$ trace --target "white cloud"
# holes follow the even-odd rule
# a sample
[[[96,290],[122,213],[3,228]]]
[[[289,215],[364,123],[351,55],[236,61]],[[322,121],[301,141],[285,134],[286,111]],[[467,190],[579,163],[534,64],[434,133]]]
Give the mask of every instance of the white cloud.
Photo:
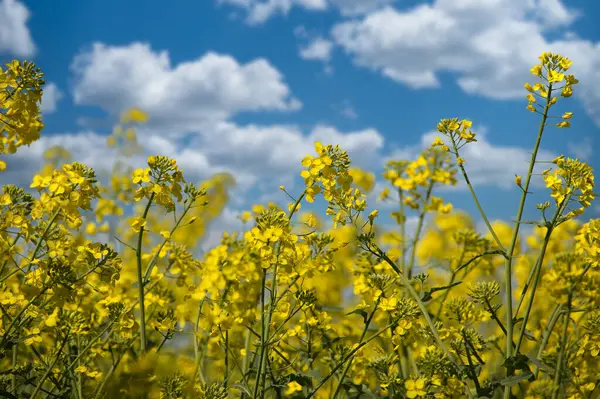
[[[269,126],[249,125],[241,126],[228,122],[222,122],[198,136],[188,145],[192,148],[201,148],[206,156],[208,163],[214,167],[223,167],[233,173],[240,186],[249,188],[257,186],[261,189],[270,191],[282,184],[291,184],[301,170],[301,161],[304,156],[314,152],[314,141],[320,141],[326,144],[340,143],[341,147],[348,152],[353,162],[364,167],[370,167],[383,147],[384,140],[382,135],[374,129],[343,133],[330,126],[318,125],[306,133],[293,125],[273,125]]]
[[[344,21],[334,26],[331,33],[334,41],[350,55],[356,65],[378,70],[385,76],[413,88],[434,88],[440,85],[437,73],[444,71],[455,72],[458,85],[466,92],[496,99],[512,99],[524,96],[523,85],[525,81],[534,81],[528,70],[538,61],[536,57],[543,51],[558,52],[574,61],[572,71],[582,83],[575,88],[576,95],[580,95],[591,117],[600,125],[600,44],[570,36],[559,40],[549,40],[544,36],[553,28],[568,26],[579,14],[568,9],[558,0],[543,1],[539,0],[438,0],[430,4],[425,4],[403,11],[389,7],[370,13],[363,18]]]
[[[54,113],[57,108],[57,104],[65,95],[60,91],[55,83],[51,82],[45,85],[43,89],[43,94],[41,108],[42,112],[47,114]]]
[[[323,11],[332,6],[339,11],[342,16],[347,17],[355,16],[374,11],[395,2],[397,0],[217,0],[221,4],[228,4],[245,10],[247,15],[246,22],[250,25],[259,25],[264,23],[271,18],[279,14],[287,16],[293,7],[297,7],[307,11]]]
[[[131,106],[138,106],[149,114],[153,125],[167,127],[173,131],[193,129],[208,123],[224,120],[237,113],[248,111],[292,111],[301,107],[301,103],[293,97],[281,73],[266,60],[261,58],[242,64],[230,56],[210,52],[197,59],[172,65],[167,51],[154,52],[148,44],[136,42],[126,46],[109,46],[96,42],[90,50],[76,55],[72,65],[74,76],[74,100],[76,104],[97,105],[112,113],[118,113]]]
[[[217,172],[221,171],[210,166],[201,151],[195,150],[191,151],[182,146],[178,146],[170,140],[158,135],[147,135],[141,144],[144,152],[125,158],[118,158],[114,149],[109,148],[106,144],[106,136],[90,131],[86,132],[46,135],[29,146],[20,148],[16,154],[3,157],[7,164],[7,170],[0,175],[0,186],[6,184],[15,184],[22,187],[28,187],[34,175],[43,165],[44,161],[43,154],[49,148],[55,146],[64,146],[72,155],[72,160],[86,165],[94,169],[102,182],[106,183],[110,172],[117,159],[125,165],[136,167],[144,167],[148,155],[165,155],[176,159],[179,166],[185,169],[185,176],[192,181],[198,182]]]
[[[383,137],[374,129],[343,133],[330,126],[318,125],[306,133],[295,126],[277,125],[268,126],[250,125],[240,126],[230,122],[220,122],[211,128],[186,137],[169,137],[152,128],[139,128],[138,135],[143,152],[120,161],[133,167],[144,167],[148,155],[163,155],[176,159],[186,178],[198,182],[216,173],[227,172],[234,176],[240,195],[246,194],[251,190],[262,192],[273,192],[282,184],[293,185],[294,180],[299,180],[302,159],[305,155],[314,153],[314,141],[321,141],[325,144],[342,143],[342,148],[349,153],[353,162],[369,169],[383,147]],[[16,154],[6,157],[7,171],[0,175],[0,184],[13,183],[22,186],[28,186],[35,172],[41,168],[45,149],[57,145],[62,145],[73,154],[74,160],[85,164],[106,176],[117,158],[115,151],[105,146],[106,136],[89,131],[83,133],[47,135],[28,147],[21,148]]]
[[[331,56],[334,46],[333,42],[311,32],[307,31],[305,27],[301,25],[294,29],[294,34],[299,38],[307,42],[306,44],[299,48],[299,57],[305,60],[321,61],[324,65],[325,73],[329,75],[333,74],[333,68],[330,64]]]
[[[339,9],[340,13],[344,16],[354,16],[368,13],[383,7],[387,5],[393,4],[396,0],[330,0],[331,3]]]
[[[585,137],[582,141],[575,143],[572,142],[568,143],[568,149],[569,153],[583,161],[589,160],[593,154],[593,139],[589,137]]]
[[[327,8],[327,0],[218,0],[222,4],[228,4],[242,8],[247,12],[246,22],[251,25],[257,25],[266,22],[268,19],[277,14],[287,15],[294,5],[312,11],[321,11]]]
[[[300,58],[307,60],[318,60],[322,61],[327,62],[331,59],[331,54],[333,47],[333,43],[329,40],[319,37],[318,37],[313,40],[306,46],[300,49]]]
[[[7,52],[19,57],[30,57],[35,54],[36,48],[29,30],[26,24],[30,16],[30,13],[27,7],[19,1],[15,0],[2,0],[0,3],[0,52],[4,53]]]

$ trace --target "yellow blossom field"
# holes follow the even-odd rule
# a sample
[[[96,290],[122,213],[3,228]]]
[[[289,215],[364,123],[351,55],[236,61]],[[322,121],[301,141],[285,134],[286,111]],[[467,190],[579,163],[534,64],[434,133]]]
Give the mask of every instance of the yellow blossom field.
[[[3,186],[0,198],[0,398],[195,398],[214,399],[237,398],[512,398],[591,399],[600,398],[600,219],[588,219],[585,212],[595,199],[593,168],[566,153],[545,164],[542,175],[533,172],[546,131],[569,127],[573,114],[552,112],[557,101],[567,105],[579,80],[568,72],[572,62],[566,56],[545,52],[530,70],[533,81],[524,84],[525,110],[539,120],[539,130],[524,139],[532,148],[527,173],[514,177],[521,196],[514,222],[489,221],[469,177],[469,164],[462,156],[464,147],[478,140],[471,121],[459,117],[433,122],[440,136],[416,158],[388,161],[383,176],[390,186],[375,194],[375,175],[353,167],[350,157],[338,143],[314,143],[314,151],[302,160],[303,191],[294,193],[280,187],[290,200],[284,209],[273,203],[258,204],[243,214],[244,232],[225,233],[218,245],[201,253],[198,244],[229,199],[231,177],[223,173],[203,182],[190,182],[175,160],[156,153],[135,170],[115,163],[109,184],[102,186],[95,171],[78,161],[62,162],[71,155],[59,147],[46,151],[46,166],[32,177],[30,187]],[[33,63],[15,60],[1,69],[0,171],[10,165],[11,155],[44,135],[40,106],[45,76]],[[124,111],[107,144],[124,157],[139,151],[135,129],[153,117],[134,107]],[[464,180],[479,213],[471,215],[454,210],[438,191]],[[383,201],[397,201],[389,223],[383,223],[386,216],[366,200],[371,193]],[[544,203],[527,202],[533,180],[545,182]],[[407,234],[407,212],[418,214],[415,234]],[[474,218],[482,218],[488,231],[482,234],[476,230]],[[536,220],[524,220],[524,210],[537,207]],[[533,225],[532,235],[523,235],[523,225]]]

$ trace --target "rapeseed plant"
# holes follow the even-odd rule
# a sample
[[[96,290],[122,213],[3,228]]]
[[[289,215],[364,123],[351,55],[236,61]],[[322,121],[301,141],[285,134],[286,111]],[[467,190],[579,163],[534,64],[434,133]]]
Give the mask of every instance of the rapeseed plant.
[[[196,249],[209,224],[224,209],[233,180],[220,174],[198,185],[188,181],[175,160],[159,155],[148,157],[146,166],[134,169],[115,163],[108,186],[101,186],[94,170],[72,160],[63,147],[50,148],[45,155],[47,164],[33,177],[29,192],[12,184],[4,186],[0,195],[0,396],[8,398],[270,398],[348,398],[371,397],[404,398],[597,398],[600,393],[598,374],[600,367],[600,221],[579,221],[596,196],[591,166],[561,154],[541,176],[549,192],[547,201],[537,205],[539,221],[522,220],[543,135],[547,127],[569,128],[573,113],[549,114],[557,100],[570,97],[577,80],[567,72],[572,62],[559,54],[543,53],[530,72],[542,81],[525,85],[528,110],[542,117],[527,173],[514,179],[522,195],[514,225],[488,219],[467,174],[469,163],[460,150],[477,140],[471,121],[458,118],[442,119],[437,126],[440,136],[414,160],[389,161],[382,176],[390,185],[379,193],[379,200],[397,201],[397,210],[389,215],[399,228],[385,231],[378,224],[383,215],[376,209],[367,214],[366,196],[374,187],[374,174],[351,167],[349,155],[339,146],[315,143],[315,152],[302,160],[303,191],[295,197],[280,187],[293,200],[285,207],[258,204],[242,214],[246,232],[224,234],[219,244],[202,254]],[[0,72],[2,103],[0,154],[5,156],[38,139],[43,125],[39,112],[44,75],[31,63],[13,62]],[[126,110],[107,141],[121,159],[141,151],[134,128],[149,118],[141,109]],[[457,184],[457,174],[464,178],[488,232],[477,233],[473,219],[436,195],[438,187]],[[302,206],[323,199],[331,228],[314,212],[302,211]],[[417,216],[416,232],[410,237],[406,226],[409,214]],[[520,229],[523,223],[535,224],[531,235],[523,238]],[[93,241],[99,233],[108,233],[111,243]]]

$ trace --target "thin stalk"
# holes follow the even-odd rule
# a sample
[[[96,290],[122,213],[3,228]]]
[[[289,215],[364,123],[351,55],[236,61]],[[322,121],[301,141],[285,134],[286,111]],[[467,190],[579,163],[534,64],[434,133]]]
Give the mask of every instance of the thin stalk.
[[[532,287],[524,317],[519,334],[516,345],[515,349],[515,353],[519,353],[520,348],[524,338],[528,320],[531,312],[537,287],[540,279],[543,261],[550,237],[553,229],[549,228],[546,234],[539,256],[538,260],[536,263],[536,269],[535,276]]]
[[[545,106],[531,158],[527,174],[523,188],[513,234],[505,262],[505,289],[506,323],[507,332],[506,343],[506,359],[513,357],[513,331],[514,327],[513,318],[512,293],[512,267],[513,255],[515,250],[522,217],[529,188],[533,174],[533,170],[535,165],[547,118],[549,109],[551,105],[552,83],[549,82],[548,93]],[[510,399],[511,390],[508,385],[504,390],[504,399]],[[514,371],[507,367],[507,376],[511,376]]]
[[[377,299],[374,305],[374,308],[372,312],[366,322],[360,337],[358,344],[362,343],[365,337],[372,320],[376,312],[380,302],[381,296],[377,298]],[[333,399],[337,398],[343,384],[343,382],[353,362],[353,358],[347,362],[346,366],[343,371],[336,389],[333,396]]]
[[[267,340],[269,337],[272,317],[277,301],[277,276],[278,264],[281,248],[281,241],[277,241],[276,257],[276,261],[271,279],[270,308],[265,318],[265,301],[266,279],[267,272],[265,268],[263,272],[263,277],[261,287],[261,305],[262,309],[261,318],[261,335],[260,358],[257,373],[257,378],[253,397],[256,399],[260,388],[262,397],[263,389],[266,378],[262,379],[262,372],[267,354]],[[289,212],[288,217],[288,222],[291,220],[300,203],[306,194],[306,190],[305,189],[295,202]]]
[[[260,355],[259,362],[255,384],[253,392],[253,397],[254,399],[258,398],[258,394],[260,386],[261,375],[262,368],[264,364],[266,336],[265,317],[265,298],[266,274],[267,274],[266,270],[263,270],[263,275],[261,285],[261,322],[260,345]]]
[[[43,241],[49,232],[56,219],[60,213],[61,209],[59,206],[55,211],[50,218],[42,234],[37,242],[33,252],[31,258],[29,259],[28,270],[30,270],[35,259],[41,247]],[[0,279],[0,283],[4,282],[13,275],[19,271],[23,271],[18,266],[13,272],[9,273],[5,276]],[[16,239],[12,245],[16,244],[17,240]]]
[[[535,293],[540,279],[545,253],[557,220],[570,200],[571,195],[569,195],[561,202],[548,226],[544,240],[534,267],[530,275],[530,279],[534,274],[534,280],[525,315],[523,320],[516,347],[515,348],[515,353],[518,353],[524,337],[528,320],[530,315],[534,300]],[[521,304],[531,282],[528,281],[523,290],[519,304],[515,313],[515,318],[517,318]]]
[[[11,378],[11,392],[15,394],[17,394],[16,381],[16,374],[15,370],[17,365],[18,351],[18,343],[15,343],[12,349],[12,370],[13,372]]]
[[[7,253],[14,247],[20,238],[21,237],[21,233],[17,233],[19,234],[16,234],[15,238],[7,250]],[[0,277],[4,272],[4,270],[6,266],[8,263],[8,259],[6,259],[0,268]],[[3,281],[4,281],[4,279],[0,280]]]
[[[561,385],[560,379],[563,366],[567,343],[568,333],[568,328],[572,311],[572,303],[573,297],[577,284],[581,282],[586,274],[592,266],[591,262],[590,264],[587,264],[579,278],[576,282],[574,282],[569,291],[567,303],[567,309],[565,317],[565,324],[562,333],[560,346],[554,378],[554,389],[552,395],[552,399],[556,399]]]
[[[568,297],[567,308],[567,312],[564,317],[564,325],[563,330],[561,336],[560,347],[557,360],[557,364],[554,377],[553,386],[552,399],[557,399],[560,390],[561,380],[561,375],[565,356],[568,334],[568,328],[570,320],[571,308],[572,294]]]
[[[399,276],[403,284],[407,289],[411,297],[417,303],[422,314],[436,342],[450,361],[456,365],[458,365],[455,357],[451,354],[441,338],[437,329],[432,321],[425,305],[407,277],[403,274],[395,263],[381,250],[374,243],[370,243],[379,251],[375,252],[368,248],[367,249],[375,255],[386,261]]]
[[[68,367],[69,370],[73,368],[75,365],[86,352],[92,347],[95,342],[103,336],[114,323],[114,322],[111,321],[97,336],[93,338],[83,350],[79,351],[77,357],[72,361]]]
[[[438,310],[436,314],[436,319],[440,320],[441,313],[443,309],[443,306],[449,295],[449,291],[453,288],[452,285],[455,281],[456,279],[456,275],[458,268],[452,271],[450,280],[447,286],[450,286],[450,288],[446,289],[442,297]],[[461,252],[458,263],[460,265],[462,264],[466,250],[466,242]]]
[[[336,371],[339,369],[361,349],[373,340],[377,338],[391,327],[401,319],[397,318],[394,322],[389,324],[374,334],[366,340],[359,344],[344,357],[330,372],[304,399],[309,399],[313,397],[320,388],[331,378],[332,378]]]
[[[481,393],[481,386],[479,382],[478,377],[475,371],[475,370],[470,353],[470,351],[467,338],[465,333],[463,329],[462,334],[465,346],[466,355],[468,363],[469,369],[470,378],[471,378],[475,386],[478,397]],[[477,356],[476,351],[473,355]]]
[[[30,306],[41,296],[50,288],[48,285],[44,284],[44,288],[42,288],[40,292],[33,297],[21,310],[13,319],[11,323],[5,331],[3,337],[2,342],[6,341],[12,329],[20,319],[21,317]]]
[[[551,335],[552,331],[559,319],[561,314],[562,304],[557,304],[554,308],[549,320],[548,324],[542,335],[542,340],[538,349],[536,359],[540,359]],[[534,374],[537,379],[539,372],[539,368],[536,364],[534,367]]]
[[[399,197],[401,220],[400,226],[401,242],[401,257],[400,255],[401,264],[400,266],[403,273],[408,274],[406,268],[406,222],[405,207],[403,199],[403,194],[402,189],[398,189]]]
[[[153,268],[157,260],[159,255],[163,248],[170,239],[171,238],[167,238],[163,240],[161,245],[152,258],[149,263],[144,274],[144,279],[146,285],[148,279]],[[194,201],[190,200],[190,202],[184,209],[181,216],[177,220],[174,226],[170,232],[169,237],[171,237],[175,231],[179,226],[181,222],[184,218],[193,205]]]
[[[425,209],[428,204],[433,190],[434,182],[431,182],[428,187],[426,194],[423,208],[419,215],[416,231],[412,241],[412,245],[409,263],[407,267],[407,274],[409,281],[412,277],[412,274],[416,257],[417,245],[419,241],[421,232],[423,228],[425,215],[426,213]]]
[[[46,379],[52,371],[54,367],[58,361],[63,350],[67,342],[69,337],[70,331],[68,331],[63,340],[52,363],[49,365],[44,374],[38,383],[35,389],[32,394],[31,399],[35,399],[41,388]]]
[[[138,241],[136,251],[137,268],[138,290],[138,297],[140,309],[140,315],[139,320],[140,328],[140,348],[141,354],[145,354],[147,345],[146,336],[145,306],[144,301],[144,283],[142,267],[142,244],[145,226],[140,226],[140,230],[138,236]],[[145,221],[149,212],[152,203],[155,195],[153,191],[144,210],[142,218]]]
[[[488,230],[496,243],[505,255],[506,251],[494,230],[481,205],[470,181],[463,165],[459,163],[459,167],[465,180],[479,212],[483,219],[486,225]],[[455,142],[454,138],[452,138],[453,145],[457,155],[458,153],[458,149]]]

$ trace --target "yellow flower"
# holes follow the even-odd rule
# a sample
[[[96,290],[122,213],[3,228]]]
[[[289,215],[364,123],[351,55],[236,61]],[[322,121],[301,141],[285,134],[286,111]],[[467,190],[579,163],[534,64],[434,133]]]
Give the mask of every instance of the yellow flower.
[[[421,396],[426,395],[425,385],[426,381],[424,378],[420,378],[416,380],[409,380],[405,381],[406,394],[407,398],[412,399]]]
[[[132,174],[132,180],[134,184],[138,184],[144,182],[150,182],[150,175],[149,177],[150,170],[149,168],[143,169],[140,168],[135,170]]]
[[[140,217],[135,217],[131,223],[130,225],[135,232],[139,232],[143,226],[144,227],[146,225],[146,221],[144,218]]]
[[[26,328],[24,330],[27,337],[23,342],[27,345],[31,345],[36,344],[42,342],[42,338],[40,335],[40,329],[36,327],[35,327],[30,330]]]
[[[370,223],[373,223],[374,219],[378,216],[379,212],[378,210],[373,210],[368,216]]]
[[[56,307],[53,312],[53,313],[48,316],[45,321],[45,325],[48,327],[52,327],[56,326],[58,319],[58,313],[59,309],[60,308]]]
[[[530,69],[530,71],[534,76],[541,77],[542,75],[542,65],[536,65]]]
[[[394,331],[396,334],[400,335],[404,335],[409,331],[412,326],[412,322],[404,319],[399,321],[397,326]]]
[[[297,392],[301,392],[302,390],[302,386],[298,383],[296,381],[292,381],[287,384],[287,388],[284,394],[287,396],[291,395]]]
[[[548,80],[550,83],[559,82],[563,80],[565,76],[564,74],[553,70],[549,70],[548,73]]]

